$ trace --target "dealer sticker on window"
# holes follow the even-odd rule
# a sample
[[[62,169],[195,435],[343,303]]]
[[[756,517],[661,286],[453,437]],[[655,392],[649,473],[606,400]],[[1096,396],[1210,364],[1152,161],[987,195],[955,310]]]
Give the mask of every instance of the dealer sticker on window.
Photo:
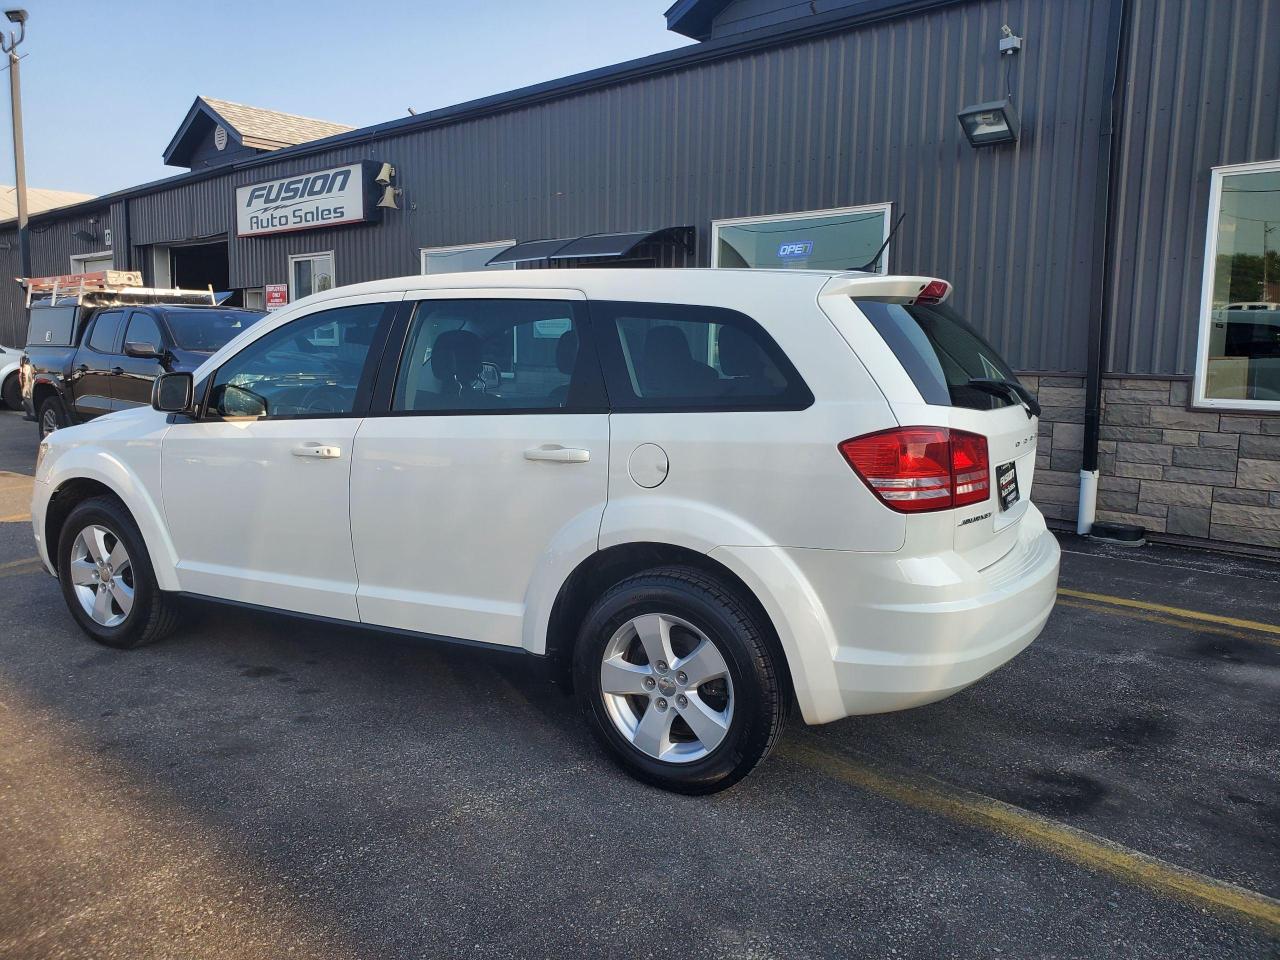
[[[996,479],[1001,511],[1007,510],[1020,499],[1015,462],[1009,462],[996,466]]]

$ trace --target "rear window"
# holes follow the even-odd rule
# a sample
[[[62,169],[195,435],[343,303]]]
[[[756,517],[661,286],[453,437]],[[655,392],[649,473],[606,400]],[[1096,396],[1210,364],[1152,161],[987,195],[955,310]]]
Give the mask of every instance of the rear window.
[[[739,312],[719,307],[655,303],[594,301],[589,308],[600,339],[609,398],[613,409],[700,410],[803,409],[813,402],[812,394],[776,343],[754,320]]]
[[[1005,380],[1017,383],[1017,377],[995,350],[953,309],[945,304],[906,304],[856,298],[856,304],[893,352],[927,403],[983,410],[1000,408],[1018,403],[1013,397],[970,385],[973,380]]]
[[[71,345],[78,307],[73,304],[68,306],[31,306],[27,341],[27,345],[50,345],[67,346]]]
[[[241,332],[260,320],[264,314],[241,310],[194,309],[167,312],[165,318],[177,347],[184,350],[212,353],[218,350]]]

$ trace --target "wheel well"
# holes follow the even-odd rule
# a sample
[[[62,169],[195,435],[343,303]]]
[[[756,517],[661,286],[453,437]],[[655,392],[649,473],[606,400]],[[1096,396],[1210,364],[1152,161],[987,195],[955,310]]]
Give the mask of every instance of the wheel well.
[[[50,384],[43,382],[35,384],[32,389],[32,400],[33,412],[38,414],[40,405],[48,396],[57,396],[58,392],[56,388]]]
[[[580,625],[591,605],[610,587],[632,575],[648,569],[675,564],[689,566],[715,577],[731,589],[749,607],[759,623],[764,627],[767,641],[785,679],[789,693],[794,697],[794,690],[787,660],[771,619],[754,593],[732,570],[705,554],[686,548],[665,543],[643,542],[618,545],[593,554],[580,563],[562,585],[549,617],[546,648],[548,657],[556,666],[556,679],[570,688],[572,654]]]
[[[50,558],[56,566],[57,551],[62,529],[68,516],[77,505],[89,499],[106,496],[123,503],[111,488],[98,481],[85,478],[70,479],[58,488],[51,497],[46,513],[45,526],[45,541]]]

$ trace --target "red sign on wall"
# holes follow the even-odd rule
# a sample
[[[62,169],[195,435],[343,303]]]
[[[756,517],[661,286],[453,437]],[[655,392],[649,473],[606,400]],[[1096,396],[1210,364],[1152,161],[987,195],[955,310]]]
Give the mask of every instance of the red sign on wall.
[[[267,284],[264,288],[264,297],[266,310],[269,311],[281,308],[287,305],[288,301],[288,288],[287,284]]]

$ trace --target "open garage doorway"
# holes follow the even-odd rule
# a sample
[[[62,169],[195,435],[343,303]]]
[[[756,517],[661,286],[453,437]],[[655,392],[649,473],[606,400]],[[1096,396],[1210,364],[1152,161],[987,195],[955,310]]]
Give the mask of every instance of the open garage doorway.
[[[206,290],[211,286],[216,293],[230,291],[228,247],[225,241],[207,243],[155,248],[153,252],[153,265],[157,286],[168,285],[184,289]],[[227,303],[238,306],[240,294],[237,290]],[[164,284],[163,269],[168,265],[168,284]]]

